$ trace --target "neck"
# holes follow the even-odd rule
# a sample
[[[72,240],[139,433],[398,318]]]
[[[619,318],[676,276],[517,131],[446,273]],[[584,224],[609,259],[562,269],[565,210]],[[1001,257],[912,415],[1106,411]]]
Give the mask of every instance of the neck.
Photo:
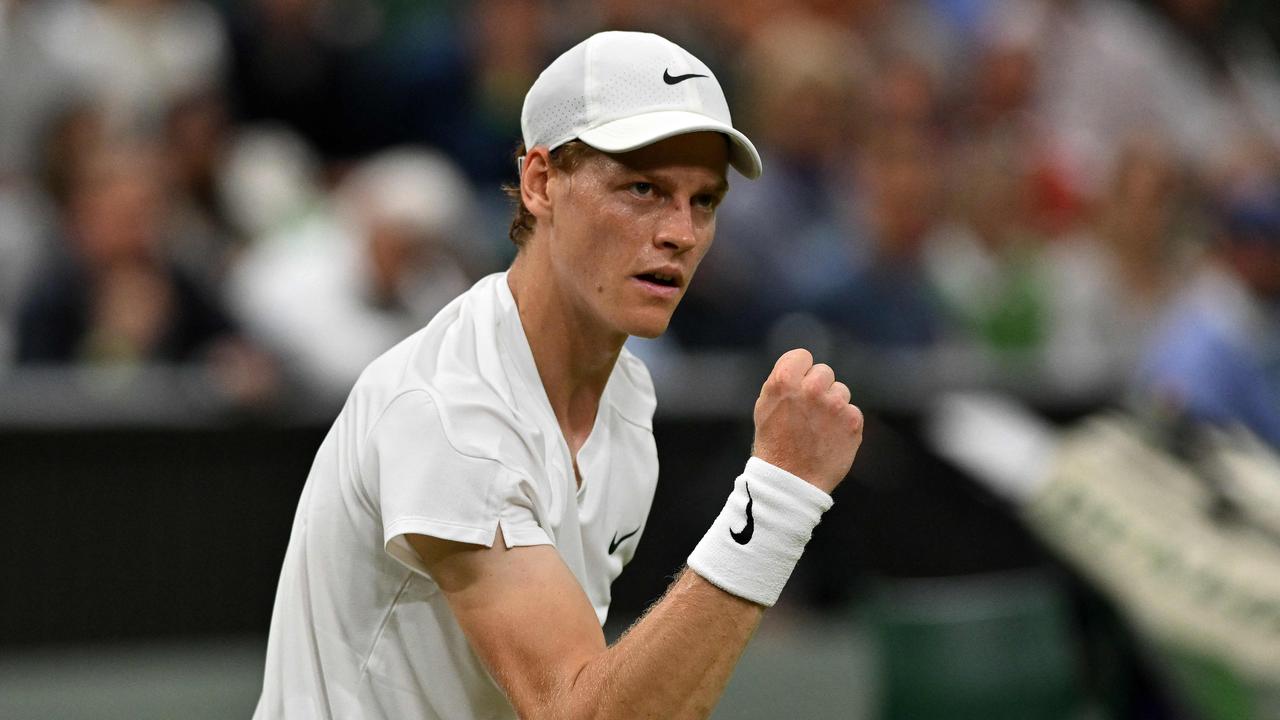
[[[627,336],[600,328],[599,321],[557,287],[553,274],[531,259],[531,248],[524,248],[513,263],[507,277],[540,377],[555,416],[574,456],[591,431],[602,394]]]

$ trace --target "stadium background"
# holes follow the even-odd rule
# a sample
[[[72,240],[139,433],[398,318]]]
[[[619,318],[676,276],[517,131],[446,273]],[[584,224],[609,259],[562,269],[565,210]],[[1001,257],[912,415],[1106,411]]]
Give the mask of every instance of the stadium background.
[[[1197,717],[1182,685],[1164,674],[1107,599],[1041,543],[1010,505],[939,456],[924,429],[931,403],[952,389],[998,391],[1062,426],[1105,407],[1138,411],[1170,400],[1141,371],[1162,347],[1153,332],[1210,267],[1219,267],[1241,222],[1276,241],[1280,214],[1280,14],[1269,0],[714,0],[665,2],[344,0],[0,0],[0,669],[0,718],[246,717],[255,700],[274,588],[294,506],[313,453],[360,368],[472,281],[510,261],[507,198],[523,93],[549,59],[596,29],[651,29],[687,46],[717,71],[741,126],[763,151],[767,173],[757,184],[733,177],[714,246],[666,338],[633,344],[655,374],[662,476],[649,527],[634,561],[615,587],[614,634],[656,597],[717,511],[750,445],[750,406],[774,356],[801,343],[832,362],[868,415],[867,443],[787,591],[748,653],[716,717]],[[1275,313],[1260,346],[1280,346]]]

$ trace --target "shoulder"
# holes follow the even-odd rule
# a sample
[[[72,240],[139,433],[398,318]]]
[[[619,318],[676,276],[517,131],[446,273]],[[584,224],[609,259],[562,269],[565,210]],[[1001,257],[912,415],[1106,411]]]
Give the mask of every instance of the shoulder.
[[[496,322],[493,310],[484,297],[491,282],[491,277],[483,279],[442,308],[426,325],[391,347],[367,365],[355,383],[352,394],[382,398],[384,403],[403,392],[415,390],[429,390],[456,377],[480,373],[485,348],[480,346],[484,342],[482,338]]]
[[[523,481],[538,477],[541,464],[526,434],[496,418],[462,415],[429,389],[408,390],[391,398],[366,429],[358,453],[358,472],[370,497],[379,498],[384,511],[406,503],[416,508],[414,514],[440,513],[447,506],[469,507],[478,512],[498,512],[498,502]],[[471,536],[467,542],[487,542],[492,536],[487,537]],[[530,497],[537,494],[532,485],[524,489]],[[427,504],[436,509],[428,513]]]
[[[522,405],[503,359],[505,354],[499,336],[504,318],[495,296],[495,285],[501,275],[488,276],[449,304],[426,326],[368,365],[352,393],[383,409],[394,403],[427,405],[439,431],[450,447],[462,455],[495,460],[518,468],[536,459],[543,431]]]

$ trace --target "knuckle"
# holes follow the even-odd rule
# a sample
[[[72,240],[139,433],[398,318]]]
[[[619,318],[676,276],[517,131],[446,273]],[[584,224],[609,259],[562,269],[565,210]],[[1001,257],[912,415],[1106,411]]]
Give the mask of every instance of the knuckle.
[[[858,433],[862,432],[864,426],[865,420],[863,413],[856,405],[848,404],[846,412],[850,423],[853,430]]]
[[[789,385],[793,376],[786,367],[778,367],[766,380],[762,390],[777,393]]]
[[[832,380],[833,381],[835,376],[834,371],[830,366],[824,363],[814,364],[810,372],[814,375],[825,380],[829,385]]]
[[[771,399],[776,400],[784,398],[793,391],[795,384],[790,377],[782,376],[775,379],[766,389]]]
[[[807,349],[801,348],[797,348],[784,353],[779,360],[779,364],[785,363],[789,365],[798,366],[801,372],[807,371],[813,364],[813,356]]]

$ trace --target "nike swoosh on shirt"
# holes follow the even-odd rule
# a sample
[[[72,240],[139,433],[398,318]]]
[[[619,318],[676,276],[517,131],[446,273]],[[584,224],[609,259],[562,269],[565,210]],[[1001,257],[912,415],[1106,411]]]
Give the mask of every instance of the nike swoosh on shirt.
[[[618,538],[616,531],[612,541],[609,546],[609,554],[613,554],[620,545],[620,544],[640,531],[638,528]]]
[[[730,527],[730,534],[734,541],[741,545],[744,545],[750,542],[754,531],[754,520],[752,511],[753,501],[749,489],[749,483],[743,483],[748,495],[748,502],[745,509],[746,519],[746,523],[741,531],[735,531]]]
[[[669,85],[674,85],[689,79],[700,77],[709,77],[706,75],[693,73],[674,76],[670,75],[669,70],[664,69],[663,81]]]

